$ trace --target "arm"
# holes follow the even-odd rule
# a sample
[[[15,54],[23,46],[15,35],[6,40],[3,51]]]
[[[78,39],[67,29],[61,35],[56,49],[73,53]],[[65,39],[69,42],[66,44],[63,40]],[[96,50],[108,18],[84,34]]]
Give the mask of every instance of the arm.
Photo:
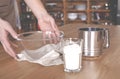
[[[32,9],[32,11],[38,20],[39,19],[43,16],[42,15],[46,14],[44,15],[48,15],[47,12],[44,7],[41,1],[42,0],[25,0],[26,4]]]
[[[43,32],[46,31],[54,31],[56,35],[59,35],[59,31],[56,24],[55,23],[54,19],[48,14],[41,1],[42,0],[25,0],[25,1],[27,4],[29,6],[36,17],[38,21],[38,23],[40,27],[40,28]]]
[[[10,42],[8,38],[8,34],[9,34],[14,38],[16,39],[17,38],[17,34],[13,29],[11,25],[6,21],[0,18],[0,41],[4,48],[7,53],[11,56],[15,58],[16,56],[15,52],[14,51],[11,46]]]

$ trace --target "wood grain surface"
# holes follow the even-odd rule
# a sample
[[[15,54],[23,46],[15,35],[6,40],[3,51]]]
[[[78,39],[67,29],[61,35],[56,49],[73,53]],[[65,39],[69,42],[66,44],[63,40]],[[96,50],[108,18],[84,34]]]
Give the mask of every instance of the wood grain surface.
[[[19,62],[10,57],[9,55],[5,53],[2,46],[0,46],[0,79],[120,79],[120,27],[118,26],[106,26],[102,25],[80,24],[68,24],[61,27],[60,26],[60,30],[64,31],[65,35],[65,37],[78,37],[78,29],[81,27],[104,27],[109,29],[110,35],[110,47],[108,49],[104,49],[103,52],[105,54],[103,54],[99,57],[93,60],[85,59],[82,60],[82,68],[80,72],[78,73],[67,73],[63,71],[64,67],[63,65],[53,66],[45,67],[38,64],[35,64],[24,61],[25,62]]]

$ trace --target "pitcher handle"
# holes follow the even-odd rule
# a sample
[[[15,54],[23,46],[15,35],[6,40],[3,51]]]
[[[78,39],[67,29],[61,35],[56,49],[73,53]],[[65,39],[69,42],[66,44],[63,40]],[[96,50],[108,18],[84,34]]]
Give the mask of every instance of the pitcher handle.
[[[105,48],[109,48],[110,44],[109,35],[109,31],[106,27],[104,30],[104,43],[103,47]]]

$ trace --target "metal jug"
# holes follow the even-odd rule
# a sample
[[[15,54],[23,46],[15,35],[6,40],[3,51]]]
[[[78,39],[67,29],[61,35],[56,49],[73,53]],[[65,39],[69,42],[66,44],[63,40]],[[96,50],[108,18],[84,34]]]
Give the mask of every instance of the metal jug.
[[[90,57],[98,56],[102,54],[102,49],[104,48],[108,48],[109,46],[109,30],[106,28],[97,28],[90,27],[86,28],[80,28],[79,31],[79,38],[82,39],[83,39],[83,56],[92,56]]]

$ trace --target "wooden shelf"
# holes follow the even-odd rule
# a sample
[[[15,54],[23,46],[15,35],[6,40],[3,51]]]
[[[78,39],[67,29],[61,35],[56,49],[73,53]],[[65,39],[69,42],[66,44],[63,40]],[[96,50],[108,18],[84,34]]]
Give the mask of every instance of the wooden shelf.
[[[78,12],[84,13],[82,12],[87,12],[87,10],[66,10],[66,12],[70,13],[68,12],[73,12],[80,13]]]
[[[71,1],[67,2],[68,5],[72,5],[70,4],[74,5],[79,4],[84,4],[82,3],[86,4],[87,1]]]
[[[59,3],[57,2],[61,3],[64,1],[60,0],[43,0],[46,2],[44,3],[50,3],[52,2]]]
[[[46,10],[50,12],[54,12],[58,11],[63,12],[63,9],[61,8],[51,8],[53,9],[47,8],[49,10]]]
[[[83,21],[79,19],[73,20],[69,20],[68,18],[67,22],[84,22],[85,24],[86,20],[84,21]]]
[[[102,10],[88,10],[91,12],[110,12],[110,10],[104,10],[100,9]]]

